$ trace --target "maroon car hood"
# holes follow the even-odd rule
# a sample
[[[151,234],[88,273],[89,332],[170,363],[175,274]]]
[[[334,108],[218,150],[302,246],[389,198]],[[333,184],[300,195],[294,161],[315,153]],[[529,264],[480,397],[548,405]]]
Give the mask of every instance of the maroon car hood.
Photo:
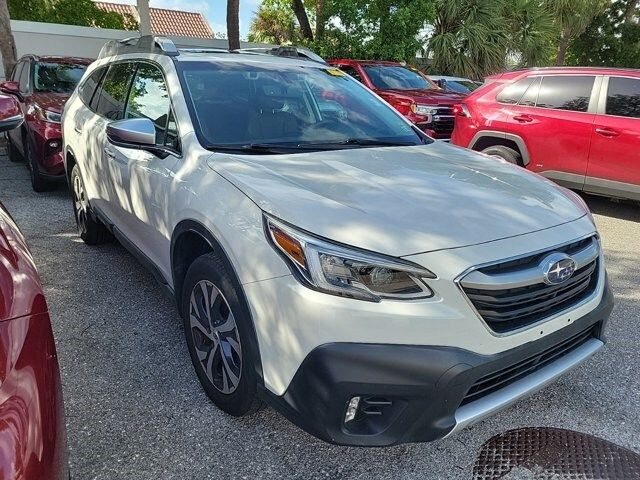
[[[53,93],[43,92],[38,92],[31,95],[31,100],[43,109],[58,113],[62,113],[64,106],[66,102],[69,98],[70,94]]]
[[[466,96],[450,92],[446,92],[437,90],[421,89],[403,90],[405,89],[384,89],[377,92],[382,95],[387,94],[396,94],[410,97],[418,103],[427,104],[433,104],[452,105],[458,103],[463,100]]]

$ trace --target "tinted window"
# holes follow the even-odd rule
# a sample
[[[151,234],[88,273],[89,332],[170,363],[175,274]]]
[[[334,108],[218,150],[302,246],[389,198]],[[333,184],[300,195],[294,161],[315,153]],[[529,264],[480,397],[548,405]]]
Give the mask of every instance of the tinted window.
[[[534,80],[527,89],[526,91],[517,104],[524,106],[535,106],[538,96],[541,82],[541,78],[540,77],[534,78]]]
[[[12,80],[15,81],[19,82],[20,77],[22,69],[24,65],[24,62],[18,62],[14,68],[12,76]]]
[[[459,80],[452,80],[440,79],[439,86],[445,90],[451,91],[459,93],[467,94],[473,91],[480,86],[476,83],[471,81]]]
[[[585,112],[588,110],[591,93],[595,78],[592,76],[544,76],[542,80],[537,103],[538,107]]]
[[[351,66],[345,65],[341,65],[343,66],[339,66],[340,69],[351,76],[357,80],[361,82],[363,81],[361,76],[357,70],[357,69]]]
[[[160,69],[155,66],[148,64],[140,64],[136,73],[127,104],[125,118],[148,118],[153,122],[156,128],[156,136],[158,144],[164,144],[168,119],[170,108],[170,102],[165,81]]]
[[[29,89],[29,80],[31,69],[31,63],[25,60],[23,68],[21,71],[19,80],[20,88],[20,92],[27,92]]]
[[[308,145],[319,149],[344,148],[358,148],[350,140],[380,141],[416,145],[428,141],[416,133],[396,112],[356,81],[335,68],[323,68],[276,65],[256,63],[218,63],[201,61],[178,64],[193,115],[193,122],[209,148],[222,145],[239,147],[253,143],[287,146],[293,149]]]
[[[89,106],[92,100],[100,82],[103,76],[106,71],[106,67],[102,67],[97,69],[86,79],[81,87],[80,95],[85,104]]]
[[[173,110],[170,110],[169,117],[167,125],[166,137],[164,143],[164,145],[177,151],[180,150],[180,145],[178,129],[177,124]]]
[[[614,115],[626,117],[640,118],[640,80],[629,78],[622,78],[610,77],[607,98],[606,113],[610,115]]]
[[[104,79],[97,103],[96,112],[112,120],[119,120],[123,118],[124,114],[124,106],[135,67],[134,63],[120,63],[111,65]]]
[[[71,93],[79,82],[87,68],[85,65],[43,62],[45,63],[36,63],[34,70],[34,90],[38,92]]]
[[[533,81],[534,79],[533,77],[529,77],[517,81],[517,82],[508,85],[497,95],[496,99],[498,102],[510,104],[516,104],[521,98]]]
[[[413,89],[434,89],[433,85],[417,72],[401,66],[379,65],[365,65],[363,68],[376,88],[383,89],[402,89],[406,90]]]

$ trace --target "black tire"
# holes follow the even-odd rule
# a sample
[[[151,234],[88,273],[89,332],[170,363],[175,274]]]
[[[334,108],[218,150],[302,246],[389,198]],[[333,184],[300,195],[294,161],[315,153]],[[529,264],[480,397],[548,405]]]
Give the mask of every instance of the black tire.
[[[494,145],[482,150],[482,153],[492,156],[496,156],[501,158],[509,162],[520,166],[524,166],[521,155],[515,150],[505,146],[499,145]]]
[[[84,242],[89,245],[96,245],[109,241],[113,238],[110,233],[102,223],[94,217],[86,193],[78,165],[74,165],[71,174],[71,183],[70,185],[73,202],[73,210],[79,235]]]
[[[26,138],[24,144],[25,160],[30,173],[30,177],[33,190],[36,192],[44,192],[49,190],[52,188],[52,184],[40,173],[39,165],[33,154],[31,144],[28,138]]]
[[[7,155],[10,161],[16,163],[17,163],[23,160],[21,156],[13,144],[9,135],[7,133],[6,139],[6,143]]]
[[[241,287],[227,269],[224,262],[214,253],[209,253],[198,258],[192,263],[187,272],[184,283],[181,302],[186,341],[194,368],[205,393],[218,408],[233,416],[243,416],[256,412],[263,404],[257,397],[257,389],[256,358],[259,353],[255,351],[251,339],[252,326],[248,307],[239,297],[238,292]],[[203,288],[210,292],[204,295]],[[201,315],[208,310],[210,315]],[[236,387],[231,387],[237,379]],[[224,393],[225,386],[230,388]],[[203,323],[197,317],[202,317]]]

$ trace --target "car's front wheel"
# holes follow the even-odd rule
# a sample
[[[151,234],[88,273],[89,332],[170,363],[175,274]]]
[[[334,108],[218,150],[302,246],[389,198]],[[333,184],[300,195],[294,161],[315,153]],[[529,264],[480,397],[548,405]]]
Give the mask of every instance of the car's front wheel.
[[[25,159],[27,166],[29,170],[32,187],[35,192],[44,192],[52,188],[51,183],[41,174],[39,166],[32,149],[30,140],[27,138],[24,145]]]
[[[250,321],[248,309],[240,300],[238,294],[238,286],[219,257],[212,253],[197,258],[189,268],[185,279],[181,305],[186,341],[195,370],[202,386],[208,396],[220,409],[234,416],[241,416],[254,412],[260,407],[261,403],[257,398],[257,382],[254,359],[257,352],[252,351],[250,339]]]
[[[94,245],[103,243],[111,238],[110,234],[104,225],[93,216],[81,174],[77,164],[73,166],[71,174],[71,182],[73,202],[73,208],[78,232],[82,240],[89,245]]]

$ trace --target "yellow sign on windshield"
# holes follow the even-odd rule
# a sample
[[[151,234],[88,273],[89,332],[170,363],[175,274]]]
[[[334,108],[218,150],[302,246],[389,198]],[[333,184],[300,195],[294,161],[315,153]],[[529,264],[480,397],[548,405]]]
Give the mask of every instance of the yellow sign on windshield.
[[[344,72],[339,69],[335,68],[331,68],[333,69],[326,69],[325,71],[329,74],[333,76],[340,77],[342,77],[346,75]]]

